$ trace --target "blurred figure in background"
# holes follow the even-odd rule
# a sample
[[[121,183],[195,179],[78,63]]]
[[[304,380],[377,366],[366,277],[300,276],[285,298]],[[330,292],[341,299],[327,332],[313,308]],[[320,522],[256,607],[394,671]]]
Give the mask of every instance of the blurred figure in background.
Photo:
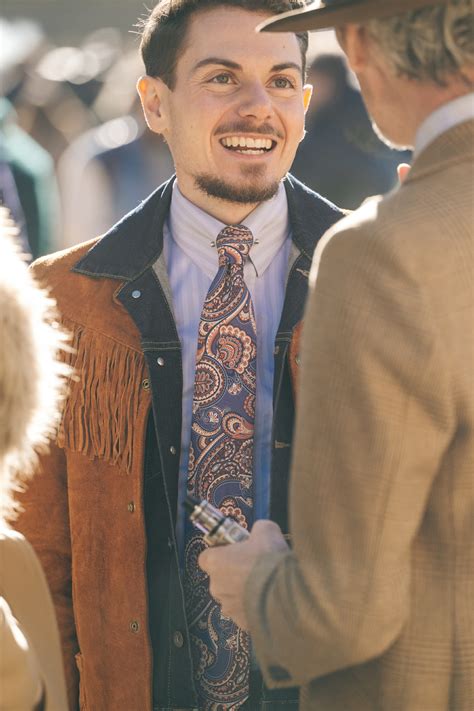
[[[140,65],[134,49],[133,53],[126,53],[109,73],[94,107],[98,115],[112,118],[77,137],[63,154],[58,165],[58,173],[63,213],[63,246],[71,246],[102,234],[173,174],[174,168],[170,152],[162,137],[146,130],[142,111],[135,89],[136,78],[140,73]],[[117,96],[117,85],[122,93]],[[83,209],[85,203],[88,207],[87,211]]]
[[[53,162],[49,154],[30,136],[18,126],[15,110],[6,98],[0,98],[0,190],[2,202],[20,222],[22,245],[34,258],[49,253],[58,247],[59,217],[59,200]]]
[[[0,710],[22,710],[65,711],[67,705],[59,638],[54,610],[45,577],[35,553],[23,536],[10,528],[6,521],[14,519],[15,507],[13,493],[21,486],[18,471],[29,472],[36,459],[35,446],[44,445],[56,422],[61,385],[61,367],[56,360],[56,352],[61,341],[58,330],[47,324],[52,302],[34,285],[14,244],[17,234],[5,208],[0,208],[0,690]]]
[[[45,142],[33,136],[30,123],[21,115],[24,104],[22,93],[26,82],[34,67],[50,46],[43,32],[37,23],[27,20],[8,21],[0,17],[0,82],[2,93],[0,100],[0,204],[6,206],[12,214],[19,231],[17,239],[25,253],[29,253],[34,259],[59,247],[60,223],[59,196],[56,183],[54,162]],[[30,98],[26,102],[28,114],[33,110]],[[43,102],[46,95],[42,87],[38,87]]]
[[[10,79],[7,95],[11,100],[18,114],[19,125],[48,151],[56,163],[63,152],[77,136],[100,123],[104,119],[96,114],[94,104],[101,91],[107,74],[122,52],[122,40],[119,32],[113,28],[102,28],[86,36],[78,46],[54,46],[46,44],[22,67],[23,71],[16,73],[14,84]]]
[[[5,206],[9,211],[17,227],[16,243],[21,247],[22,252],[29,255],[30,251],[24,216],[19,197],[17,188],[11,168],[3,156],[0,153],[0,206]]]
[[[63,209],[63,247],[74,245],[102,234],[149,195],[155,188],[170,178],[175,170],[168,147],[161,137],[146,130],[143,119],[136,114],[130,114],[119,118],[113,119],[79,137],[64,154],[58,167]],[[88,207],[87,211],[83,209],[85,203]]]
[[[344,57],[334,54],[321,54],[313,61],[308,74],[308,82],[314,86],[313,94],[306,120],[307,133],[297,152],[292,168],[292,173],[310,187],[342,207],[353,209],[358,207],[366,197],[387,192],[395,185],[397,164],[406,159],[409,154],[391,150],[377,138],[373,130],[360,93],[350,85],[348,70]]]

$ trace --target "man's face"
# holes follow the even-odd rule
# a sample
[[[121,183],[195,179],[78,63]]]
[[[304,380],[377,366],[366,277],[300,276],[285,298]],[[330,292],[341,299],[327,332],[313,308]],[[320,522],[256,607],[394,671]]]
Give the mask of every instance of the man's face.
[[[160,107],[161,123],[155,123],[144,106],[150,126],[163,134],[171,149],[181,191],[191,200],[199,193],[233,202],[256,203],[269,198],[275,193],[279,183],[290,167],[304,131],[304,112],[312,90],[302,85],[302,61],[298,42],[294,34],[257,34],[254,27],[268,15],[224,6],[196,13],[191,19],[182,51],[176,66],[175,85],[171,92],[160,80],[153,80],[162,99]]]

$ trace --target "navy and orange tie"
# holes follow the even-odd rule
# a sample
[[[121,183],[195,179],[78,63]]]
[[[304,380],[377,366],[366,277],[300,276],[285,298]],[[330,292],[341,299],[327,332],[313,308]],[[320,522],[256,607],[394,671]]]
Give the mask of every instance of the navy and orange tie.
[[[250,293],[244,281],[243,267],[253,242],[253,236],[245,226],[228,226],[220,232],[216,241],[219,258],[219,268],[205,300],[199,326],[188,478],[188,493],[201,500],[206,499],[226,515],[234,517],[243,527],[250,528],[253,514],[253,460],[256,389],[256,322]],[[198,566],[197,559],[205,544],[201,534],[189,526],[186,535],[185,562],[185,587],[187,615],[191,638],[196,688],[200,708],[209,711],[229,711],[238,709],[249,697],[250,637],[229,619],[222,616],[219,604],[210,596],[208,578]]]

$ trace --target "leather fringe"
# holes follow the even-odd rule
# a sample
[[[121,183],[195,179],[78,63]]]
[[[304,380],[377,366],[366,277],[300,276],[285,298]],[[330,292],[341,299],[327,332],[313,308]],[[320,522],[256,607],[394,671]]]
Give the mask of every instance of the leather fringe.
[[[146,366],[143,355],[103,335],[78,325],[66,322],[64,326],[73,334],[71,346],[65,360],[74,369],[69,384],[69,390],[58,432],[57,442],[60,447],[85,455],[92,459],[97,457],[130,472],[133,458],[133,440],[140,401],[141,383],[145,376]]]

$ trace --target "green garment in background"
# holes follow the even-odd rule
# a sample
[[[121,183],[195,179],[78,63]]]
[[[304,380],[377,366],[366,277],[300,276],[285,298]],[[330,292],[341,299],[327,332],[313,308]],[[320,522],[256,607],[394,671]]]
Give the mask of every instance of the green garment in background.
[[[27,236],[33,258],[50,253],[58,248],[57,236],[59,232],[59,199],[52,157],[44,149],[16,124],[16,115],[13,107],[7,99],[0,97],[0,159],[6,162],[10,169],[14,179],[19,199],[24,216]]]

